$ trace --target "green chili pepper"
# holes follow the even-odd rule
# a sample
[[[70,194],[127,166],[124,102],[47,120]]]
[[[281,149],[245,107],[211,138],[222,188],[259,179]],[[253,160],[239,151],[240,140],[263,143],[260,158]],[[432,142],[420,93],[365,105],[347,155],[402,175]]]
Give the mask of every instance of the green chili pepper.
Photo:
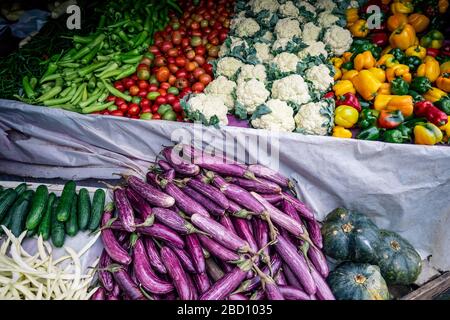
[[[395,78],[391,83],[391,90],[392,94],[397,95],[407,95],[409,90],[409,85],[404,79],[400,78]]]
[[[412,80],[411,85],[411,89],[419,93],[419,94],[423,94],[427,92],[432,86],[430,80],[426,77],[416,77]]]
[[[102,104],[104,103],[97,104],[84,108],[81,112],[84,114],[88,114],[96,112],[102,111],[115,104],[113,103],[115,102],[108,102],[110,103]]]
[[[362,131],[358,134],[357,139],[364,140],[376,141],[377,140],[380,138],[380,129],[374,126],[372,126]]]
[[[86,65],[92,61],[100,50],[101,50],[102,46],[102,42],[101,44],[97,45],[93,50],[81,59],[81,63],[85,65]]]
[[[141,55],[139,56],[135,56],[137,57],[122,60],[123,63],[126,64],[135,64],[139,63],[142,59],[143,56]]]
[[[362,129],[366,129],[368,128],[376,125],[379,115],[379,111],[377,110],[365,108],[361,111],[359,119],[359,127]]]
[[[37,84],[38,84],[38,82],[37,78],[33,77],[29,80],[30,85],[33,90],[35,89]]]
[[[91,95],[87,100],[82,102],[79,104],[80,108],[85,108],[95,102],[100,98],[103,93],[104,92],[99,90],[97,93]]]
[[[97,62],[97,63],[90,65],[87,66],[79,70],[78,73],[81,77],[84,77],[89,74],[106,65],[106,62]]]
[[[52,74],[45,77],[41,78],[40,82],[41,84],[46,82],[53,81],[59,78],[61,78],[61,74],[57,73],[59,74]]]
[[[55,86],[55,87],[51,89],[41,96],[39,98],[37,101],[38,102],[42,102],[53,98],[56,96],[62,91],[62,87],[58,86]]]
[[[49,65],[46,71],[43,75],[41,79],[41,80],[49,76],[54,74],[57,70],[58,69],[58,65],[55,63],[49,63]]]
[[[43,102],[44,105],[47,106],[53,106],[62,105],[68,103],[72,98],[76,91],[76,87],[69,87],[70,91],[66,96],[61,98],[55,99],[50,99]]]
[[[135,73],[136,69],[136,66],[134,65],[132,65],[123,70],[122,71],[119,75],[117,75],[115,79],[116,81],[124,78],[130,76]]]
[[[132,97],[125,94],[115,88],[106,82],[105,80],[101,79],[101,80],[105,87],[111,94],[115,96],[123,99],[128,102],[132,101]]]
[[[33,89],[30,83],[28,76],[24,76],[22,79],[22,84],[25,95],[30,99],[34,98],[35,94]]]

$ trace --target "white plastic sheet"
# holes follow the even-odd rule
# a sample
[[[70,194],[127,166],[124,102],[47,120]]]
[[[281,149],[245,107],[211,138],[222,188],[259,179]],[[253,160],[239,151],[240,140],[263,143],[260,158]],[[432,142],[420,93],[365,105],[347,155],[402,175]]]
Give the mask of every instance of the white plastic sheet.
[[[300,135],[296,133],[270,136],[266,131],[242,128],[226,127],[220,130],[207,129],[208,136],[216,146],[244,148],[245,141],[266,140],[273,151],[279,149],[279,171],[297,181],[300,197],[313,209],[321,220],[336,207],[342,206],[368,214],[381,227],[398,232],[412,243],[424,258],[432,256],[432,265],[441,270],[450,270],[450,159],[450,148],[392,144]],[[197,128],[193,125],[159,121],[132,121],[122,118],[85,116],[63,111],[25,105],[17,102],[0,100],[0,171],[10,174],[35,177],[83,179],[92,177],[101,179],[116,178],[115,173],[146,170],[164,145],[172,145],[171,138],[191,137]],[[251,151],[249,162],[275,160],[261,145],[250,144],[246,148]],[[269,165],[277,169],[278,161],[268,161]]]

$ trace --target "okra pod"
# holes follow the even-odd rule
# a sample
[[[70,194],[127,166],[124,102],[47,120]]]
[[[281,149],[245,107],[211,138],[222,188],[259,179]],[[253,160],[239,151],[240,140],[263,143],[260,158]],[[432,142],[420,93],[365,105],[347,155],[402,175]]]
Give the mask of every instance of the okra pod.
[[[132,97],[125,94],[115,88],[109,84],[103,79],[101,79],[106,89],[113,95],[123,99],[128,102],[132,101]]]
[[[22,79],[22,84],[24,92],[29,99],[33,98],[35,94],[30,83],[28,76],[24,76]]]
[[[51,89],[47,92],[41,96],[40,97],[37,101],[40,102],[42,102],[53,98],[59,94],[62,90],[62,87],[58,86],[55,86],[55,87]]]
[[[88,114],[96,112],[102,111],[113,105],[115,103],[112,101],[108,103],[103,103],[95,104],[86,108],[82,109],[82,113],[84,114]]]

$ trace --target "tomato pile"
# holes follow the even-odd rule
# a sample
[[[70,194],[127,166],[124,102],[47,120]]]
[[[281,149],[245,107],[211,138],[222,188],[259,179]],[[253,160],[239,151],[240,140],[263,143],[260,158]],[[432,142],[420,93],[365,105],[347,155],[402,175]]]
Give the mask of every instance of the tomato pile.
[[[185,116],[179,100],[189,93],[201,93],[213,79],[213,67],[209,62],[218,57],[220,45],[226,40],[229,31],[232,12],[234,5],[233,1],[221,0],[193,1],[182,2],[183,15],[177,16],[174,12],[170,13],[170,21],[164,30],[155,33],[153,45],[149,47],[134,75],[115,82],[114,87],[120,91],[133,97],[132,101],[128,102],[119,97],[109,96],[107,101],[114,102],[113,106],[102,112],[100,114],[126,117],[135,119],[156,120],[184,121]]]

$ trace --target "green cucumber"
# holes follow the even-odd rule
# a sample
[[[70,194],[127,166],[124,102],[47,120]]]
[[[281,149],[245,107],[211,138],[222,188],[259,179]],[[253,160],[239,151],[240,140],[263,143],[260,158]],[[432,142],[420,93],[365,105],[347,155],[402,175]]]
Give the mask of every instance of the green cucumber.
[[[64,223],[58,220],[57,215],[57,210],[59,205],[60,199],[57,199],[54,204],[52,209],[51,230],[51,238],[52,242],[55,247],[59,248],[63,246],[65,241],[65,228]]]
[[[56,214],[58,221],[62,222],[66,222],[69,219],[73,200],[76,192],[76,185],[74,181],[68,181],[65,185],[61,195],[60,200],[58,206],[56,210]]]
[[[105,197],[106,197],[105,193],[103,189],[97,189],[94,194],[92,205],[91,215],[88,229],[91,231],[94,231],[98,229],[104,210],[105,202]]]
[[[48,240],[50,237],[51,230],[52,212],[54,204],[55,203],[57,198],[55,194],[51,193],[48,198],[48,200],[46,206],[45,213],[41,221],[38,229],[38,233],[42,236],[43,240]]]
[[[22,183],[18,185],[15,189],[15,190],[19,195],[26,191],[27,189],[27,185],[26,183]]]
[[[44,185],[40,185],[36,190],[32,202],[31,209],[28,215],[26,222],[26,228],[29,230],[33,230],[37,228],[43,216],[48,198],[48,188]]]
[[[91,209],[91,205],[90,196],[88,190],[84,188],[83,188],[79,190],[78,201],[78,225],[81,231],[82,230],[86,230],[88,226],[90,217]]]
[[[17,237],[24,231],[25,227],[26,218],[31,206],[31,201],[35,191],[29,190],[23,193],[18,200],[11,209],[11,219],[10,223],[9,228],[13,234]]]
[[[72,203],[70,215],[68,220],[66,221],[65,226],[66,234],[72,237],[74,237],[78,232],[79,231],[77,213],[77,196],[75,195],[73,200]]]
[[[4,191],[0,199],[0,223],[4,219],[9,209],[14,203],[18,197],[18,193],[13,189],[6,189],[8,190]]]

